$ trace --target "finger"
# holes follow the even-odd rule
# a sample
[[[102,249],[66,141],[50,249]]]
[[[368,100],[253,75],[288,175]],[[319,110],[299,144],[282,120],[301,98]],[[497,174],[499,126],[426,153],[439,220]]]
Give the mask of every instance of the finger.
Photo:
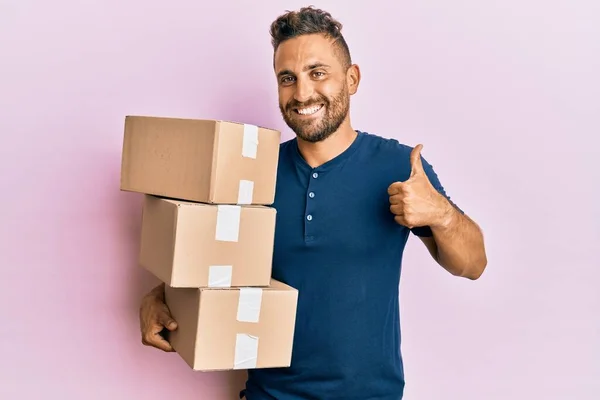
[[[404,216],[405,215],[396,215],[395,214],[394,219],[398,224],[405,226],[408,226],[407,222]]]
[[[392,204],[390,207],[390,212],[397,216],[402,216],[404,213],[404,209],[402,205],[398,204]]]
[[[173,352],[174,350],[170,343],[165,339],[158,333],[152,333],[144,337],[143,344],[149,346],[151,346],[166,352]]]
[[[391,205],[403,204],[405,196],[402,194],[400,193],[389,197],[389,201]]]
[[[159,322],[162,326],[170,331],[177,329],[177,323],[167,311],[164,311],[164,312],[160,314],[158,320]]]
[[[423,146],[422,144],[418,144],[411,152],[410,156],[411,170],[411,177],[419,174],[424,173],[421,157],[421,153]]]
[[[389,196],[393,196],[401,193],[402,192],[404,183],[402,182],[393,182],[388,188],[388,194]]]
[[[414,224],[409,221],[410,217],[409,215],[407,219],[407,216],[405,215],[396,215],[394,218],[397,223],[409,229],[413,229],[415,227]]]

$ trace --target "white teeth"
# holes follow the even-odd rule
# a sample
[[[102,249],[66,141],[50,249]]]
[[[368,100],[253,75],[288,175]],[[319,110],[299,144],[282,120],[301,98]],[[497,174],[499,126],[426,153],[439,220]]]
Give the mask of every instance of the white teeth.
[[[321,106],[314,106],[309,108],[299,109],[297,110],[299,114],[304,115],[308,115],[313,114],[320,110]]]

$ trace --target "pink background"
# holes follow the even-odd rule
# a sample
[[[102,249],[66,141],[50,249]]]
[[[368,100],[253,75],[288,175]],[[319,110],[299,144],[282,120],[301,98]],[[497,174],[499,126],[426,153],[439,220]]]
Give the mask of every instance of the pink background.
[[[398,139],[410,145],[424,143],[424,156],[433,163],[450,195],[484,227],[489,255],[489,269],[477,283],[451,277],[434,264],[418,240],[409,241],[402,284],[403,345],[407,380],[406,400],[600,399],[600,265],[597,248],[600,240],[599,181],[600,6],[596,0],[544,1],[525,0],[483,1],[478,0],[391,2],[374,0],[344,6],[342,0],[316,2],[342,21],[356,62],[362,66],[363,82],[353,102],[354,127]],[[139,298],[158,282],[136,265],[141,196],[118,191],[124,115],[134,114],[230,119],[280,128],[291,137],[278,112],[268,32],[270,22],[282,12],[305,4],[295,1],[172,1],[168,8],[163,1],[58,1],[4,0],[0,2],[0,106],[2,209],[0,263],[2,270],[0,349],[0,397],[8,399],[146,399],[234,399],[244,374],[191,372],[179,357],[141,346],[137,316]]]

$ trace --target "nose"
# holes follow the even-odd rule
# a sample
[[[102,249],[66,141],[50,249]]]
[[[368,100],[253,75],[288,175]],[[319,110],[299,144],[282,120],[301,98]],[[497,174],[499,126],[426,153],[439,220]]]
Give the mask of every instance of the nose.
[[[301,78],[297,78],[296,85],[296,89],[294,95],[294,99],[298,102],[302,103],[308,100],[313,96],[314,90],[312,84],[309,79]]]

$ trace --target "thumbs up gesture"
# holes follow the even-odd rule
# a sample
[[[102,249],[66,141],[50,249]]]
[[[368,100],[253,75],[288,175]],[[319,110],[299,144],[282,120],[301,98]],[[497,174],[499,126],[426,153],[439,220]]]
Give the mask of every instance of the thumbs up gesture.
[[[423,145],[419,144],[412,151],[410,156],[411,172],[408,180],[401,182],[395,182],[390,185],[388,189],[390,204],[390,209],[394,216],[396,222],[411,229],[415,227],[428,226],[433,226],[440,223],[443,219],[448,208],[448,204],[442,194],[435,189],[429,180],[423,167],[421,159],[421,152]]]

